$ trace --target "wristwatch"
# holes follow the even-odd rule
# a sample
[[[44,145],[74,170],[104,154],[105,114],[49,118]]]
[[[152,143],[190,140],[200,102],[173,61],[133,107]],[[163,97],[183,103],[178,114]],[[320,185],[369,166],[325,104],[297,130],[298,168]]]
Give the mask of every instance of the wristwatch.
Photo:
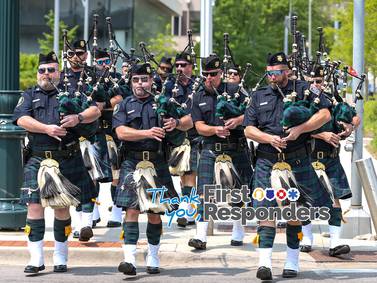
[[[177,128],[180,124],[180,120],[179,119],[175,119],[176,125]]]
[[[84,118],[80,112],[77,116],[78,116],[78,119],[79,123],[82,123],[84,119]]]

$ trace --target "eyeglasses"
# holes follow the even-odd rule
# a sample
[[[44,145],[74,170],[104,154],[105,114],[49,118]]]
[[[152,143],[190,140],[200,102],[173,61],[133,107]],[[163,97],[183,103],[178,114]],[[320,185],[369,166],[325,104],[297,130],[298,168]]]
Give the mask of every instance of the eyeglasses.
[[[266,71],[266,74],[269,76],[274,76],[272,75],[278,76],[282,75],[285,71],[286,70],[268,70],[270,71]]]
[[[175,66],[177,68],[181,67],[184,68],[189,64],[187,63],[176,63]]]
[[[96,63],[99,65],[104,65],[102,64],[108,65],[112,62],[111,61],[110,59],[106,59],[102,60],[96,60]]]
[[[48,73],[55,73],[56,69],[55,67],[50,67],[44,68],[42,67],[38,69],[38,73],[40,74],[44,74],[46,71],[46,69]]]
[[[76,55],[78,57],[84,56],[83,55],[87,52],[83,51],[78,51],[68,50],[67,52],[67,56],[71,58],[75,56]]]
[[[217,76],[219,72],[220,71],[214,71],[212,72],[202,72],[202,75],[206,77],[210,76],[213,77]]]
[[[132,77],[132,82],[135,83],[139,83],[140,79],[142,83],[144,83],[148,82],[149,77],[148,76],[145,76],[141,77]]]
[[[169,67],[163,66],[159,66],[160,69],[166,72],[171,71],[171,68]]]
[[[316,79],[318,80],[313,80],[314,83],[318,84],[322,84],[323,80],[321,79]]]

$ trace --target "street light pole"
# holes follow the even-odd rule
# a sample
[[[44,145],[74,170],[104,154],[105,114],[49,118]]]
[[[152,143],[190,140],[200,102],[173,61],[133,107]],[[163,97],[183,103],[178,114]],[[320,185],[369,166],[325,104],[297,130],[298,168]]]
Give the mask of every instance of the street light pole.
[[[361,120],[361,123],[355,131],[355,142],[353,146],[351,169],[351,188],[352,192],[351,207],[344,215],[346,222],[342,227],[341,234],[342,238],[352,238],[358,235],[371,233],[371,220],[369,215],[363,210],[362,203],[362,192],[361,183],[358,175],[355,161],[362,159],[363,151],[363,104],[361,100],[358,100],[356,106],[356,110]],[[354,0],[353,40],[353,67],[360,76],[364,71],[364,0]],[[359,81],[353,77],[352,83],[353,99],[354,97],[358,82]]]
[[[312,0],[308,0],[308,57],[310,61],[312,57],[312,55],[311,57],[312,51]]]
[[[54,3],[54,50],[55,54],[59,57],[59,30],[60,12],[60,0],[55,0]]]

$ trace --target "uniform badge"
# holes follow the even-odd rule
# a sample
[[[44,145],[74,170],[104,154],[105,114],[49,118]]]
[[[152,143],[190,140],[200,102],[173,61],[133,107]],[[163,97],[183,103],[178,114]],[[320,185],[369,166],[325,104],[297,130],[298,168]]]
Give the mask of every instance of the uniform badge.
[[[215,67],[219,67],[220,62],[218,61],[215,62]]]
[[[151,71],[150,67],[146,67],[146,70],[149,75],[151,72]]]
[[[18,107],[22,105],[24,101],[24,97],[22,95],[19,99],[17,104],[16,107]]]
[[[80,41],[80,46],[83,47],[85,46],[85,41],[83,40]]]
[[[277,58],[278,61],[281,62],[283,61],[283,57],[280,55],[278,55]]]
[[[189,61],[191,60],[191,56],[189,55],[187,55],[187,59],[186,57],[187,61]]]
[[[55,54],[52,54],[52,59],[54,60],[58,59],[57,58]]]
[[[120,105],[118,104],[116,105],[115,106],[113,111],[113,115],[117,114],[119,111]]]

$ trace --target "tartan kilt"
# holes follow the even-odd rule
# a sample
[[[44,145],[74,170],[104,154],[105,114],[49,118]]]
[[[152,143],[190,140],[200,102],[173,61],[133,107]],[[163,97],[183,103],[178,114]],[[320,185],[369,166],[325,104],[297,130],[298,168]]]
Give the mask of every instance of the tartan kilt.
[[[123,161],[120,169],[120,173],[119,182],[116,189],[115,199],[114,201],[115,205],[124,209],[131,208],[135,209],[140,210],[138,202],[137,190],[133,178],[133,174],[136,168],[136,166],[141,160],[128,158]],[[164,186],[169,190],[164,194],[164,198],[175,197],[179,195],[175,191],[172,178],[170,174],[169,168],[165,159],[161,157],[151,162],[154,164],[157,176],[155,179],[157,186]]]
[[[95,139],[94,148],[100,157],[99,161],[100,167],[103,173],[104,177],[105,178],[98,179],[97,181],[101,183],[105,183],[113,181],[112,180],[112,173],[110,160],[108,150],[107,144],[106,137],[105,133],[98,133],[95,135]]]
[[[214,173],[214,169],[215,161],[217,156],[223,153],[229,155],[232,159],[233,164],[237,171],[240,177],[242,185],[249,185],[250,180],[253,173],[250,161],[248,157],[248,153],[246,149],[241,151],[232,151],[216,152],[211,150],[205,149],[201,149],[200,156],[198,168],[198,194],[202,195],[204,191],[204,185],[210,185],[214,184],[215,180]]]
[[[293,175],[294,175],[298,184],[304,192],[312,198],[314,207],[318,207],[325,206],[331,208],[332,204],[330,197],[318,180],[317,176],[311,164],[311,159],[308,157],[304,157],[300,159],[293,159],[284,161],[291,166]],[[267,159],[263,158],[257,158],[252,184],[252,190],[259,187],[265,190],[271,187],[271,173],[274,163]],[[276,200],[270,201],[266,199],[259,201],[253,199],[253,207],[278,207]]]
[[[318,161],[324,164],[326,169],[325,170],[328,177],[332,186],[333,191],[335,199],[347,199],[352,197],[352,192],[350,188],[348,180],[343,167],[340,162],[339,155],[335,158],[330,158],[330,157],[319,160]]]
[[[190,167],[191,171],[186,173],[187,174],[189,174],[193,172],[197,172],[198,168],[199,152],[199,148],[200,142],[195,141],[194,143],[191,139],[190,144],[191,149],[190,154]]]
[[[81,154],[77,154],[72,157],[64,159],[58,159],[55,161],[59,162],[59,168],[61,173],[73,184],[80,188],[81,192],[79,200],[82,204],[91,202],[91,199],[96,197],[96,192],[94,184],[86,168],[85,168]],[[37,181],[38,171],[40,167],[40,164],[45,158],[32,156],[24,166],[24,178],[21,190],[20,201],[21,204],[36,203],[41,203],[40,198],[40,190]]]

